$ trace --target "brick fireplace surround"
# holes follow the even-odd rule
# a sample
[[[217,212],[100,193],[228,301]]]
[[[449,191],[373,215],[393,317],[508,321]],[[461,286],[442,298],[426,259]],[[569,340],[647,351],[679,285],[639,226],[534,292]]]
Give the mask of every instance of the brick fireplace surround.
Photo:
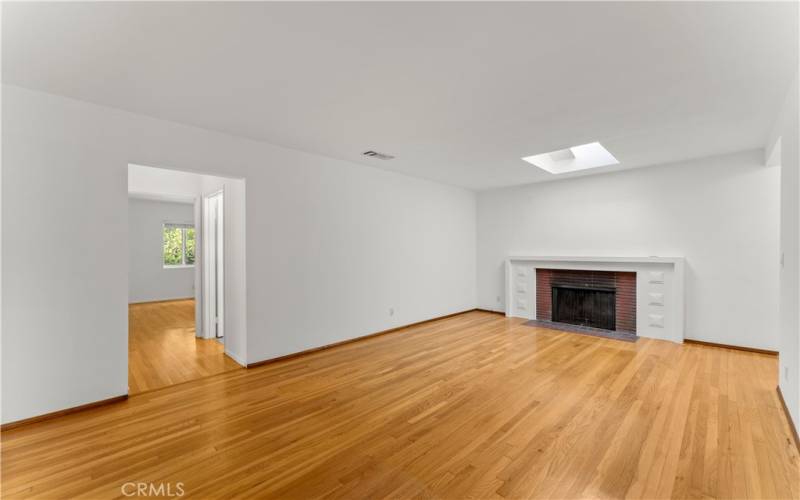
[[[576,270],[552,269],[536,268],[536,315],[539,320],[552,321],[552,296],[551,289],[552,285],[587,287],[612,288],[616,289],[616,302],[615,306],[616,324],[616,331],[636,333],[636,272]]]

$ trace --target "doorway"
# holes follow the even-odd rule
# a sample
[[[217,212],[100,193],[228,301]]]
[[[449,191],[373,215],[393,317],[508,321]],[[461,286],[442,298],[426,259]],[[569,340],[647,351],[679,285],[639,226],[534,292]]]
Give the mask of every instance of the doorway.
[[[244,234],[244,180],[129,164],[128,176],[129,212],[129,338],[128,375],[129,394],[136,394],[241,368],[244,329],[236,322],[229,328],[225,312],[228,308],[244,318],[243,268]],[[226,259],[236,259],[233,266],[226,266]]]

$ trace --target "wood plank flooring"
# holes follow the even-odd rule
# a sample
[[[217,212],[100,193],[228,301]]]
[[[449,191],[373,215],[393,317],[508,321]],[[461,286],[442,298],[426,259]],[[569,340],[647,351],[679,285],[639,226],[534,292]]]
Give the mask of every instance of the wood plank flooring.
[[[2,432],[2,498],[118,498],[126,481],[178,486],[191,498],[497,498],[800,498],[800,459],[776,394],[776,357],[699,345],[681,345],[645,339],[632,343],[524,326],[520,320],[482,312],[473,312],[250,370],[240,370],[131,397],[126,402]]]
[[[241,368],[236,362],[224,355],[224,345],[214,339],[198,339],[195,335],[195,309],[194,300],[190,299],[129,305],[129,394],[136,394],[145,391],[185,382]]]

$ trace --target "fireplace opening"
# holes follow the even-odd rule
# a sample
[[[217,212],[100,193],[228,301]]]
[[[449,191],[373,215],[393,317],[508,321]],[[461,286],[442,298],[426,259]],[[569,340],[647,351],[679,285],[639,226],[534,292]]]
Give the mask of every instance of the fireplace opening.
[[[554,324],[562,324],[572,330],[579,329],[603,330],[635,337],[637,329],[636,310],[636,273],[628,271],[609,271],[536,268],[536,320]]]
[[[574,286],[553,284],[551,288],[552,299],[552,321],[609,330],[616,330],[616,288],[611,288]]]

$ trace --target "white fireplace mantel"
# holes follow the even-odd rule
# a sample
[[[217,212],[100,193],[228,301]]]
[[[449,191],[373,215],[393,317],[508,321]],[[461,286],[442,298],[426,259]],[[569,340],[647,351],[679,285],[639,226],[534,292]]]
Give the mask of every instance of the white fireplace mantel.
[[[514,255],[506,258],[506,316],[536,319],[536,268],[635,272],[637,287],[637,336],[662,339],[682,343],[684,336],[684,271],[685,263],[683,257],[663,257],[657,256],[637,257],[575,256],[532,256]]]

